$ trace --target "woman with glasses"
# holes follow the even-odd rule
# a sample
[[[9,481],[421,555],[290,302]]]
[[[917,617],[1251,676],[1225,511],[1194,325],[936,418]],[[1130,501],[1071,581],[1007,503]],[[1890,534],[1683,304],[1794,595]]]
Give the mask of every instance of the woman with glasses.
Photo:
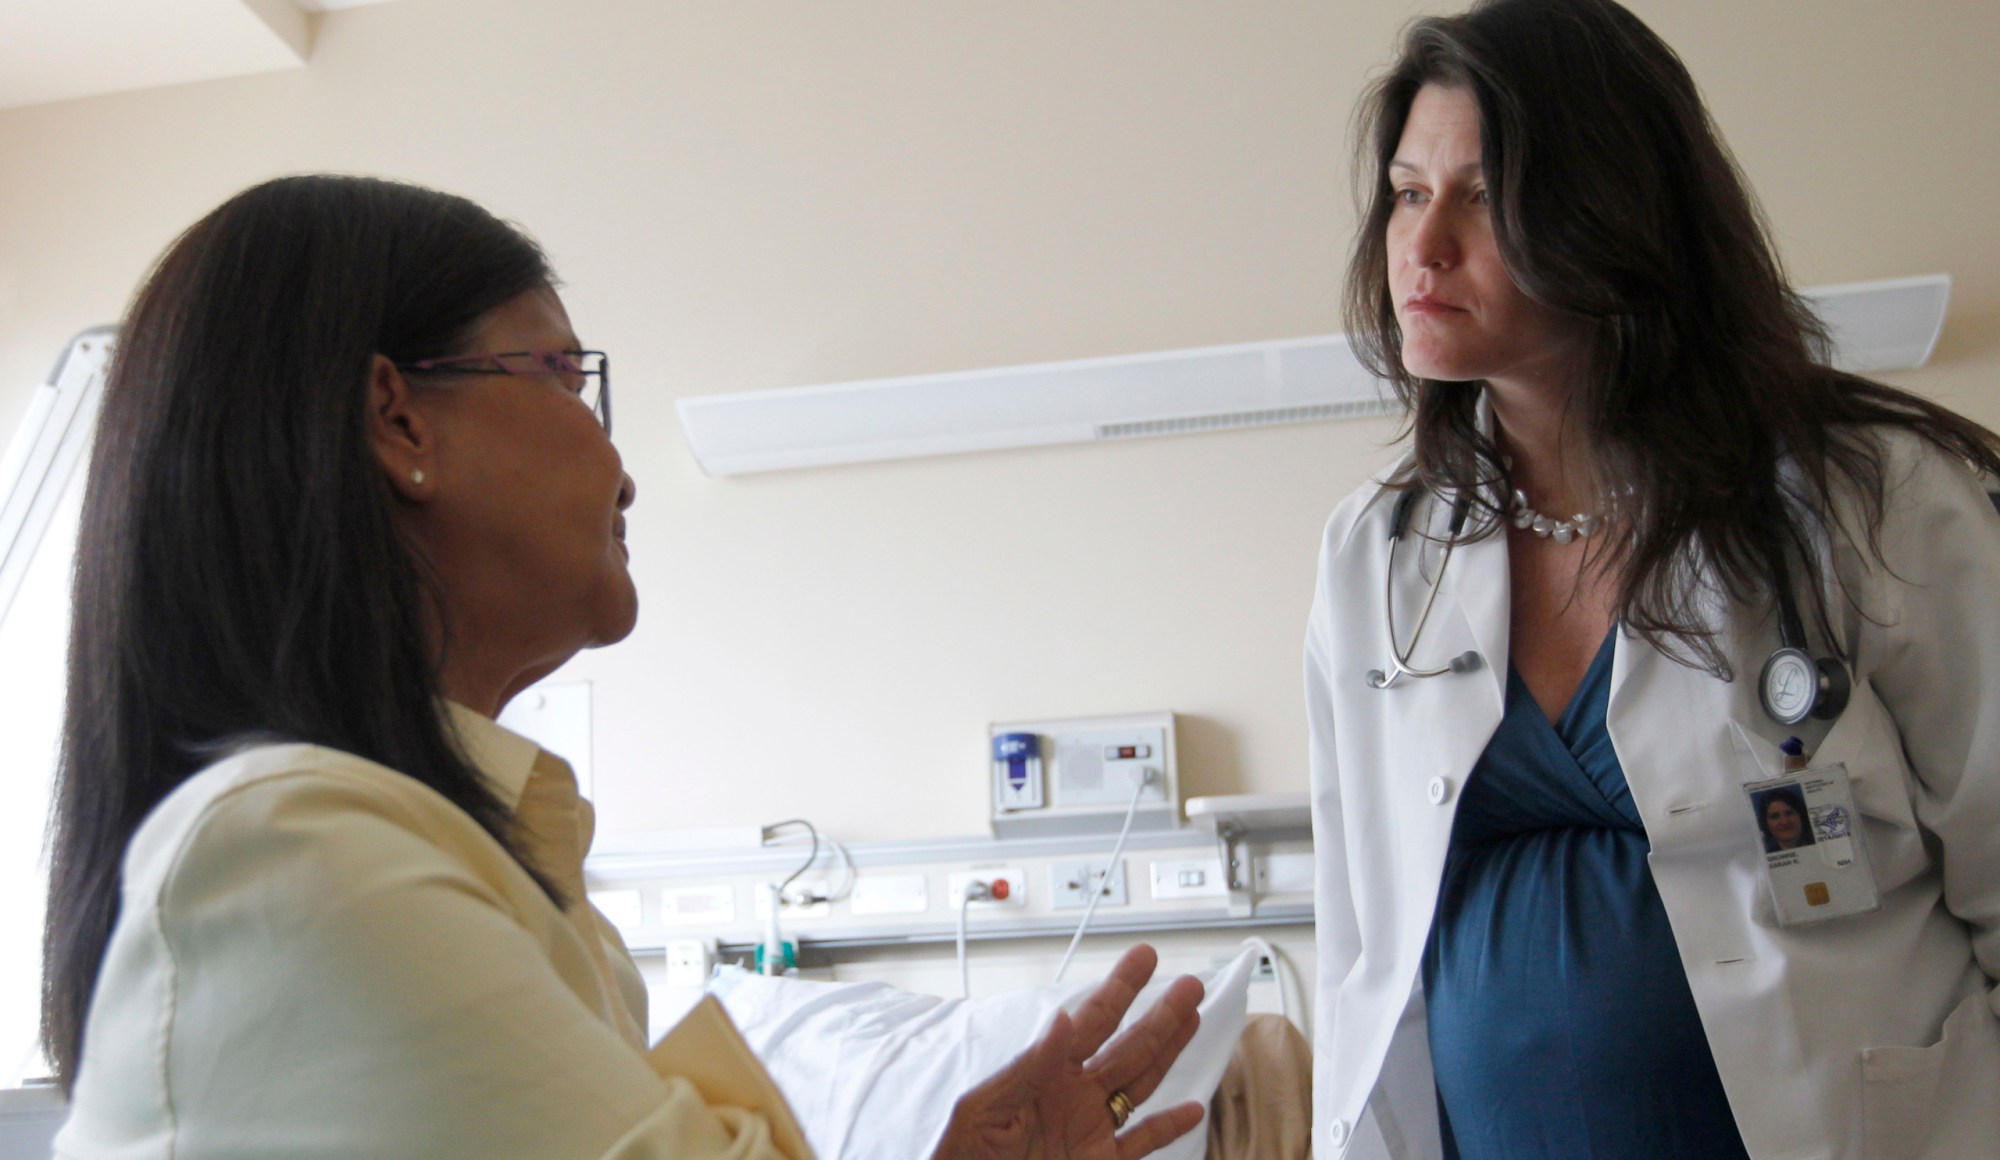
[[[608,361],[578,340],[538,247],[469,201],[401,184],[305,176],[253,187],[193,226],[166,252],[131,306],[105,392],[79,544],[67,714],[55,811],[45,958],[44,1042],[74,1109],[56,1147],[62,1157],[769,1158],[783,1154],[759,1115],[706,1104],[687,1079],[648,1063],[644,987],[614,930],[586,901],[581,869],[594,824],[567,765],[492,721],[511,697],[576,653],[627,636],[638,610],[623,537],[635,488],[610,440]],[[956,1106],[938,1156],[1124,1158],[1142,1156],[1194,1126],[1201,1110],[1185,1104],[1118,1131],[1192,1035],[1200,985],[1184,980],[1122,1036],[1110,1037],[1154,963],[1144,947],[1128,956],[1088,1004]]]

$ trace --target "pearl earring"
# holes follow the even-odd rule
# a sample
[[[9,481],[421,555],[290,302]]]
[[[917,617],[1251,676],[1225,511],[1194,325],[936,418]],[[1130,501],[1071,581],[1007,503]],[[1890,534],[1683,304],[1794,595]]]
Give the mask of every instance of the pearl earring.
[[[417,485],[422,485],[425,481],[425,473],[420,469],[413,469],[410,476],[412,484]]]

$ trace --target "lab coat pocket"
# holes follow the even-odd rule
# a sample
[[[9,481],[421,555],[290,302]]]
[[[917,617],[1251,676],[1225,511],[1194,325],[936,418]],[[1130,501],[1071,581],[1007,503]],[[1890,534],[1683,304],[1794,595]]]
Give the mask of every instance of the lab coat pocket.
[[[1902,1160],[1927,1156],[1941,1080],[1955,1064],[1960,1070],[1972,1060],[1963,1057],[1979,1049],[1979,1036],[1989,1033],[1984,1024],[1993,1019],[1984,992],[1975,992],[1960,1002],[1946,1019],[1939,1042],[1923,1047],[1887,1046],[1862,1051],[1865,1152],[1866,1160]]]

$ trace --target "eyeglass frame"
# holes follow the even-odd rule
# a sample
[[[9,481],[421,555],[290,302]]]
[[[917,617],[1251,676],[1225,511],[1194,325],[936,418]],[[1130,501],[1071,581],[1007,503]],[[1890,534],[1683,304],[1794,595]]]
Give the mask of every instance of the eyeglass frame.
[[[531,350],[438,357],[394,364],[403,373],[436,374],[479,374],[515,377],[536,377],[547,375],[580,374],[587,380],[594,375],[598,380],[598,402],[591,410],[599,419],[608,437],[612,428],[609,356],[601,350],[537,349]],[[595,369],[586,369],[577,363],[572,370],[548,365],[549,356],[564,356],[574,364],[579,356],[595,356],[599,363]],[[510,358],[532,358],[540,365],[530,369],[514,369],[496,361]],[[460,365],[482,363],[491,365]]]

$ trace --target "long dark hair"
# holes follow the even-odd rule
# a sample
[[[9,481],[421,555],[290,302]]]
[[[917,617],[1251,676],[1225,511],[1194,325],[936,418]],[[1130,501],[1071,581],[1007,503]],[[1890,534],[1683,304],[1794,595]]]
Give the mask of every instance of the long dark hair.
[[[2000,473],[2000,436],[1919,397],[1829,367],[1826,329],[1788,284],[1760,213],[1681,60],[1635,16],[1610,0],[1484,0],[1462,15],[1413,21],[1392,67],[1370,86],[1355,114],[1356,176],[1361,214],[1343,296],[1348,333],[1362,362],[1390,382],[1408,409],[1415,455],[1394,483],[1470,494],[1480,512],[1473,535],[1493,535],[1512,484],[1495,442],[1479,430],[1477,387],[1415,378],[1401,364],[1401,333],[1388,287],[1385,227],[1394,203],[1387,173],[1417,91],[1428,84],[1468,89],[1480,110],[1483,170],[1498,249],[1515,283],[1528,297],[1589,322],[1590,356],[1564,417],[1584,435],[1591,489],[1616,499],[1614,533],[1592,540],[1593,559],[1621,577],[1617,616],[1661,651],[1727,678],[1731,668],[1702,612],[1707,593],[1755,604],[1774,600],[1775,551],[1802,568],[1821,630],[1830,624],[1813,543],[1829,532],[1837,489],[1858,496],[1860,527],[1842,529],[1878,556],[1885,464],[1865,425],[1906,428],[1986,471]]]
[[[366,387],[374,354],[400,362],[460,352],[486,311],[553,280],[546,258],[528,237],[467,200],[395,182],[311,175],[271,181],[236,196],[180,236],[149,275],[121,327],[96,434],[78,546],[65,720],[51,823],[51,881],[44,940],[43,1045],[66,1092],[79,1065],[88,1005],[118,912],[122,854],[142,818],[187,778],[236,744],[282,738],[335,747],[397,769],[452,800],[519,857],[505,807],[463,753],[439,709],[438,591],[394,524],[393,496],[368,436]]]

